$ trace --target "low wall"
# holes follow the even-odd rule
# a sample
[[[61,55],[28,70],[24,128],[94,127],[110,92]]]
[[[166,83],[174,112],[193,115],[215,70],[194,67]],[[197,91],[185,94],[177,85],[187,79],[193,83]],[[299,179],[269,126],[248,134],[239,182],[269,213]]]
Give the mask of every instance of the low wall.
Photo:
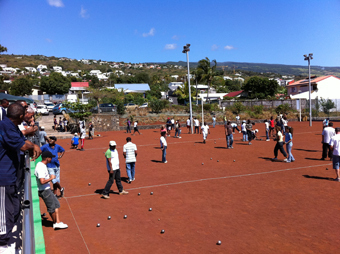
[[[93,125],[94,125],[95,131],[116,131],[120,130],[119,123],[119,116],[116,114],[108,114],[102,113],[100,114],[95,114],[91,115],[90,119],[88,120],[92,121]]]

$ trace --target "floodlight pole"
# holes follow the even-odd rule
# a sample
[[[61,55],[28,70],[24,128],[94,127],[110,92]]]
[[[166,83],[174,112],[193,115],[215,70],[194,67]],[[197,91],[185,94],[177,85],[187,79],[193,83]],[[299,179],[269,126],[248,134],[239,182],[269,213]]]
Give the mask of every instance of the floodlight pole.
[[[309,110],[310,108],[309,117],[309,124],[311,128],[312,124],[312,111],[311,94],[311,81],[310,64],[310,60],[313,59],[313,54],[311,53],[307,56],[308,55],[304,55],[305,59],[303,60],[308,60],[308,71],[309,78],[308,76],[309,83]]]
[[[187,45],[183,47],[183,49],[182,53],[186,53],[187,62],[188,78],[187,77],[188,81],[189,95],[189,99],[190,115],[190,122],[191,130],[191,134],[193,134],[193,127],[192,110],[191,94],[190,77],[189,60],[188,51],[190,51],[190,44],[185,44]]]

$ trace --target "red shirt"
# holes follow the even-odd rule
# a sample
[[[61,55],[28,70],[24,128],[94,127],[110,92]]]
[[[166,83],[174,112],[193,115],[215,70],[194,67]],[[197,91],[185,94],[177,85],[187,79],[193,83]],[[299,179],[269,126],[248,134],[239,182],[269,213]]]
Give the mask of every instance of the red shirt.
[[[274,128],[274,120],[270,120],[270,127]]]

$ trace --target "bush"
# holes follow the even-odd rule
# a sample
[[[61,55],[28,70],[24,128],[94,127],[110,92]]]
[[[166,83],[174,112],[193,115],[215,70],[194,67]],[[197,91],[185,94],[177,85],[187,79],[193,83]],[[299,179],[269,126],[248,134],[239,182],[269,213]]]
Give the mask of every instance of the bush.
[[[246,109],[242,102],[235,102],[231,108],[233,112],[233,113],[238,114]]]
[[[263,113],[263,105],[254,105],[253,108],[255,114],[259,114],[258,115]]]
[[[286,104],[282,104],[278,106],[275,110],[275,111],[277,114],[284,113],[289,113],[287,112],[292,111],[292,109],[289,104],[285,103]]]
[[[204,111],[211,111],[212,105],[213,104],[204,104],[203,107]]]
[[[153,112],[158,113],[162,111],[167,105],[167,101],[165,100],[152,99],[150,102],[150,108],[151,108]]]
[[[125,109],[123,101],[119,100],[121,101],[117,101],[116,103],[117,107],[117,113],[121,115],[123,115],[125,113]]]
[[[329,115],[331,109],[335,108],[335,104],[332,100],[328,99],[327,100],[321,99],[321,102],[320,102],[322,109],[324,113]]]

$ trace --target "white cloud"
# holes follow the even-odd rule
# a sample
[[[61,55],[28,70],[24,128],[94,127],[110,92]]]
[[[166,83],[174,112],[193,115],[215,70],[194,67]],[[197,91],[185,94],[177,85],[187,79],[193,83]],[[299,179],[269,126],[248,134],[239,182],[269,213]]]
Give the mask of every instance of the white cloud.
[[[151,28],[149,32],[147,33],[143,33],[142,35],[143,37],[154,36],[155,32],[155,28]]]
[[[90,16],[87,14],[87,10],[83,8],[85,7],[81,6],[80,15],[82,18],[87,18]]]
[[[231,50],[235,49],[235,47],[230,45],[228,45],[223,48],[227,50]]]
[[[59,7],[64,7],[64,5],[62,1],[63,0],[47,0],[47,1],[50,6]]]
[[[171,38],[174,40],[179,40],[179,36],[177,35],[175,35]]]
[[[215,51],[219,49],[219,46],[215,44],[213,44],[211,48],[212,51]]]
[[[167,50],[173,50],[177,48],[177,44],[166,44],[164,49]]]
[[[48,38],[46,38],[46,41],[50,43],[52,42],[52,40]]]

